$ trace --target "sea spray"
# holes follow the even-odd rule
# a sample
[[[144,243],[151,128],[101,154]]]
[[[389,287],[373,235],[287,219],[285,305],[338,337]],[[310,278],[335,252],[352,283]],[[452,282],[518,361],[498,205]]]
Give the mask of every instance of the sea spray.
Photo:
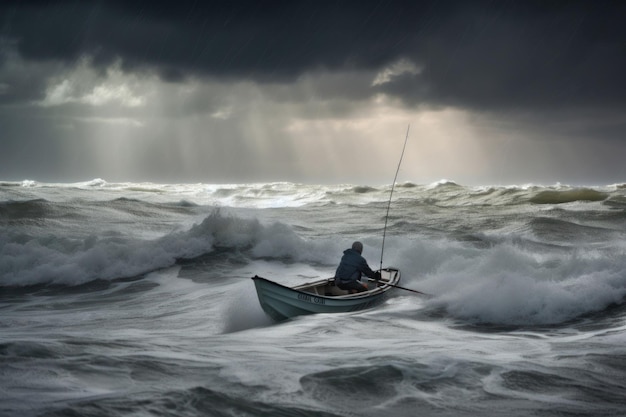
[[[234,286],[232,294],[229,298],[222,313],[223,317],[223,333],[229,333],[236,332],[252,328],[272,325],[275,322],[265,314],[258,302],[256,292],[248,281],[243,281]]]

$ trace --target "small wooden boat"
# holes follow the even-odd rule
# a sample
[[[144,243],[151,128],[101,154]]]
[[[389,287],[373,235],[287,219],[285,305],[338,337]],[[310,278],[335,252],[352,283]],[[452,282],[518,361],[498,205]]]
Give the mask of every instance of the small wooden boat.
[[[393,268],[386,268],[381,270],[381,278],[379,282],[372,281],[368,283],[368,291],[352,294],[335,286],[334,278],[324,279],[291,287],[288,287],[258,276],[253,277],[259,301],[264,311],[275,320],[280,321],[300,315],[323,313],[351,312],[369,308],[381,303],[384,299],[388,290],[392,289],[400,280],[400,270]]]

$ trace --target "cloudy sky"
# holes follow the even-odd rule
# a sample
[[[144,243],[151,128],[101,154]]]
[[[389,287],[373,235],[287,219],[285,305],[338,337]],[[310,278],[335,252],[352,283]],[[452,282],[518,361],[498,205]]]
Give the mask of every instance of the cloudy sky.
[[[0,180],[31,179],[46,182],[70,182],[101,178],[112,181],[195,182],[213,183],[281,181],[325,183],[389,184],[393,178],[409,123],[409,140],[398,180],[428,183],[446,178],[465,185],[526,183],[596,185],[626,182],[626,2],[620,1],[184,1],[7,1],[0,3]]]

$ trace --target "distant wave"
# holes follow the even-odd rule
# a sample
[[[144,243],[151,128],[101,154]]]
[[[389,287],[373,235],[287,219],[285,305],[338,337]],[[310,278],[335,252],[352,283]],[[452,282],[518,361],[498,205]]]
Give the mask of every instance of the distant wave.
[[[0,182],[0,199],[3,191],[14,194],[18,189],[25,190],[36,189],[43,197],[53,201],[61,199],[65,189],[83,189],[102,193],[103,197],[111,200],[120,197],[163,203],[174,204],[184,201],[186,205],[215,205],[225,207],[258,208],[300,207],[308,205],[345,204],[365,204],[388,201],[391,184],[378,186],[345,184],[326,185],[283,182],[228,184],[201,184],[113,183],[97,178],[88,181],[64,184],[52,184],[26,180],[19,182]],[[602,202],[606,205],[620,205],[624,198],[623,191],[626,185],[616,184],[597,187],[576,187],[564,185],[545,186],[528,184],[501,186],[496,185],[466,186],[446,178],[429,184],[419,184],[408,182],[396,184],[394,196],[396,200],[412,200],[419,204],[445,205],[450,207],[476,205],[489,206],[535,204],[544,205],[577,202]],[[10,195],[4,199],[19,200],[20,196]],[[25,200],[33,196],[24,195]]]
[[[352,188],[353,192],[359,194],[363,194],[378,191],[374,188],[369,186],[356,186]]]
[[[529,199],[530,203],[541,204],[559,204],[580,201],[601,201],[605,200],[609,197],[609,193],[594,190],[589,188],[576,188],[578,189],[562,190],[549,190],[541,191]]]
[[[461,187],[461,185],[460,185],[454,181],[445,179],[443,179],[432,183],[428,186],[429,188],[456,187]]]

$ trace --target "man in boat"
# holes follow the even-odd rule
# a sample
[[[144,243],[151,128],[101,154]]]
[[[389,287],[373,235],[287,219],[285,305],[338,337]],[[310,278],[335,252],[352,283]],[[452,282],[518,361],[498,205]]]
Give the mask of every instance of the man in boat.
[[[342,290],[347,290],[353,293],[367,291],[367,287],[359,281],[363,274],[370,278],[376,279],[380,279],[380,272],[375,272],[371,269],[362,255],[363,247],[362,242],[355,241],[350,249],[345,250],[340,263],[336,271],[335,278],[335,285]]]

